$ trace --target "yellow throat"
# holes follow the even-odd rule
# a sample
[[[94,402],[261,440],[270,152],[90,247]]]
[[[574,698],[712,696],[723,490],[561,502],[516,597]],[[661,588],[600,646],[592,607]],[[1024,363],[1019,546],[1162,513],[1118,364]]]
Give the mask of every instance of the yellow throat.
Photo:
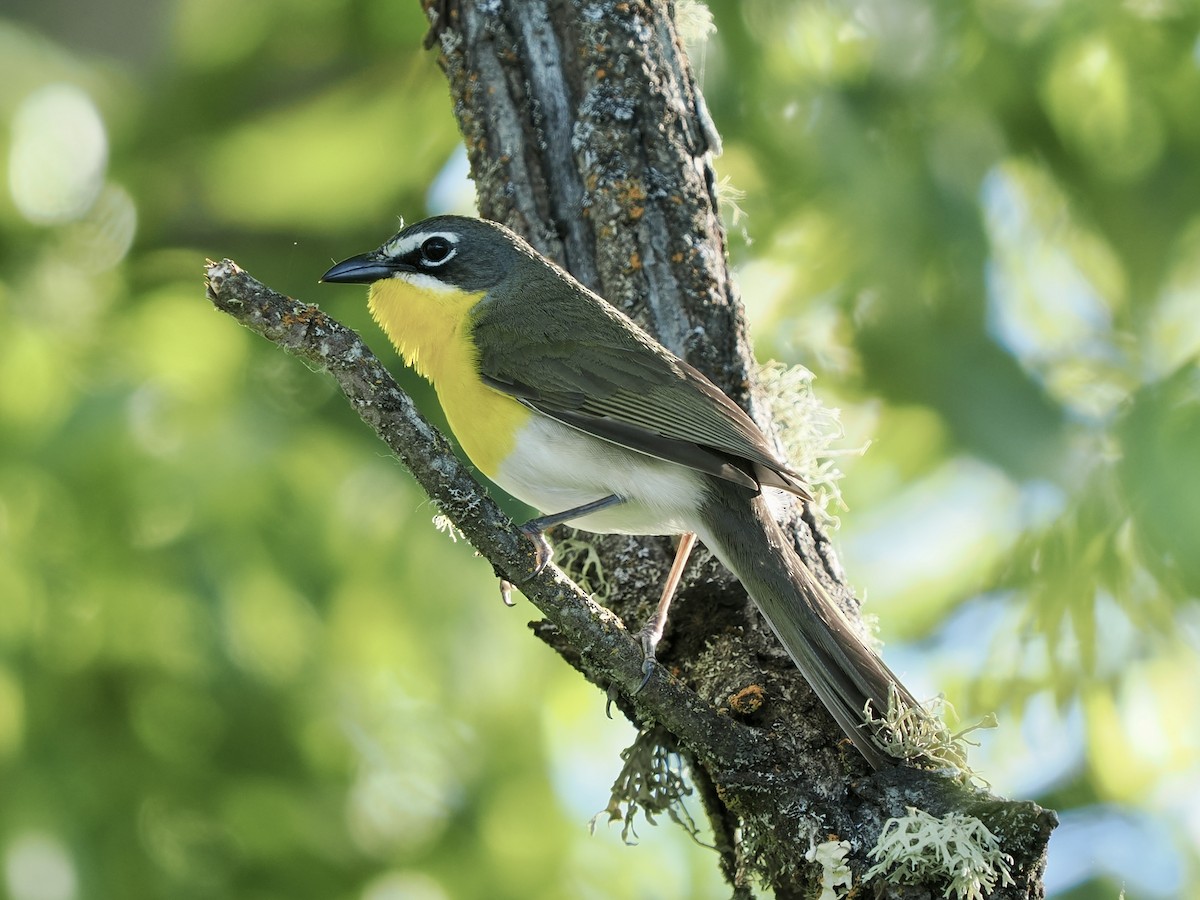
[[[451,429],[472,462],[487,476],[494,479],[502,461],[512,452],[518,432],[528,421],[532,411],[511,397],[486,386],[478,375],[478,353],[473,340],[470,312],[485,292],[469,293],[443,287],[430,287],[395,278],[372,283],[368,304],[372,317],[382,328],[406,362],[433,384]]]

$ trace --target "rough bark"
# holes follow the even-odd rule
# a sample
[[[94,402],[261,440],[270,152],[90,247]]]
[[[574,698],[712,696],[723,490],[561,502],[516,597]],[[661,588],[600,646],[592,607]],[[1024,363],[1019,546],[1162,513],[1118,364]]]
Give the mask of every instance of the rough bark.
[[[649,616],[672,554],[668,540],[613,537],[596,540],[607,572],[613,616],[552,568],[533,577],[531,550],[357,337],[316,309],[273,293],[227,261],[209,266],[209,297],[220,309],[334,376],[349,399],[498,573],[519,587],[546,617],[533,630],[589,679],[610,692],[623,712],[646,729],[626,767],[669,750],[682,754],[715,836],[719,864],[738,896],[749,896],[757,878],[781,897],[816,897],[820,868],[804,858],[811,845],[835,836],[850,842],[849,864],[858,889],[884,822],[914,806],[938,817],[954,811],[976,815],[1000,838],[1016,883],[999,888],[993,897],[1040,897],[1046,841],[1057,819],[1033,803],[1004,801],[943,774],[904,768],[872,774],[821,707],[735,582],[702,553],[689,565],[659,657],[664,664],[640,694],[641,651],[630,635]],[[769,427],[755,398],[742,309],[729,275],[709,153],[715,139],[667,6],[637,2],[508,0],[425,2],[476,181],[481,214],[513,227],[719,383]],[[797,549],[829,590],[857,618],[857,605],[817,519],[803,511],[791,521]],[[877,879],[860,889],[880,897],[942,897],[944,881],[897,887]],[[654,800],[669,804],[674,794],[667,788]]]

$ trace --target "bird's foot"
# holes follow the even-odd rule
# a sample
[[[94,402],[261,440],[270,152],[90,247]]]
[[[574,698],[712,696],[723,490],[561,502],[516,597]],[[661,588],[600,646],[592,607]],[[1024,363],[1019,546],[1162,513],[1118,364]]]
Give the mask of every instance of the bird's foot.
[[[533,544],[535,556],[534,574],[540,574],[553,557],[553,550],[536,521],[532,521],[518,525],[518,530]],[[501,577],[499,586],[502,600],[505,605],[510,608],[515,605],[512,596],[513,585],[508,579]]]
[[[663,627],[659,620],[659,616],[655,614],[637,634],[643,653],[642,673],[643,677],[633,695],[638,694],[646,687],[657,664],[656,649],[662,637]]]
[[[541,529],[535,521],[531,521],[518,525],[518,530],[529,539],[534,546],[535,554],[535,561],[534,574],[539,574],[553,558],[553,549],[545,537]]]

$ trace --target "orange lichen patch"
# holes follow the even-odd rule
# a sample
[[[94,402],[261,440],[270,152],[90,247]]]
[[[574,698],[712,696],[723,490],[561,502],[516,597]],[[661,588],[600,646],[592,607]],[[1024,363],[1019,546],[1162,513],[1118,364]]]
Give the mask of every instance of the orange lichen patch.
[[[619,196],[625,203],[638,203],[646,199],[646,194],[645,189],[640,180],[634,179],[624,179],[616,185]]]
[[[675,264],[679,264],[683,262],[685,258],[683,252],[676,252],[670,256],[671,262]]]
[[[628,211],[629,217],[635,221],[641,218],[645,212],[644,202],[647,196],[645,188],[640,179],[632,178],[628,179],[620,179],[614,183],[613,190],[617,202]]]
[[[284,326],[289,327],[299,324],[308,325],[314,320],[322,316],[321,312],[317,307],[309,305],[300,310],[298,313],[286,313],[281,316],[281,322]]]
[[[757,684],[751,684],[729,697],[728,702],[730,709],[739,715],[749,715],[759,710],[765,702],[765,691],[763,687]]]
[[[642,262],[640,254],[638,251],[634,251],[631,256],[629,262],[629,266],[632,271],[639,271],[642,267]]]

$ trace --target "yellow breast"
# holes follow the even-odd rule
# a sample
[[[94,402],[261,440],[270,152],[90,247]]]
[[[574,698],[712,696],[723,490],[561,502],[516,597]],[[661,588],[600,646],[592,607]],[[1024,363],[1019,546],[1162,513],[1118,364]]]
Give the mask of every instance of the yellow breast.
[[[513,398],[486,386],[479,377],[476,351],[471,339],[469,310],[483,297],[483,293],[467,293],[432,284],[417,285],[398,278],[373,283],[369,299],[370,312],[408,364],[433,383],[452,431],[471,461],[487,476],[494,479],[502,461],[513,451],[518,433],[533,413]]]

